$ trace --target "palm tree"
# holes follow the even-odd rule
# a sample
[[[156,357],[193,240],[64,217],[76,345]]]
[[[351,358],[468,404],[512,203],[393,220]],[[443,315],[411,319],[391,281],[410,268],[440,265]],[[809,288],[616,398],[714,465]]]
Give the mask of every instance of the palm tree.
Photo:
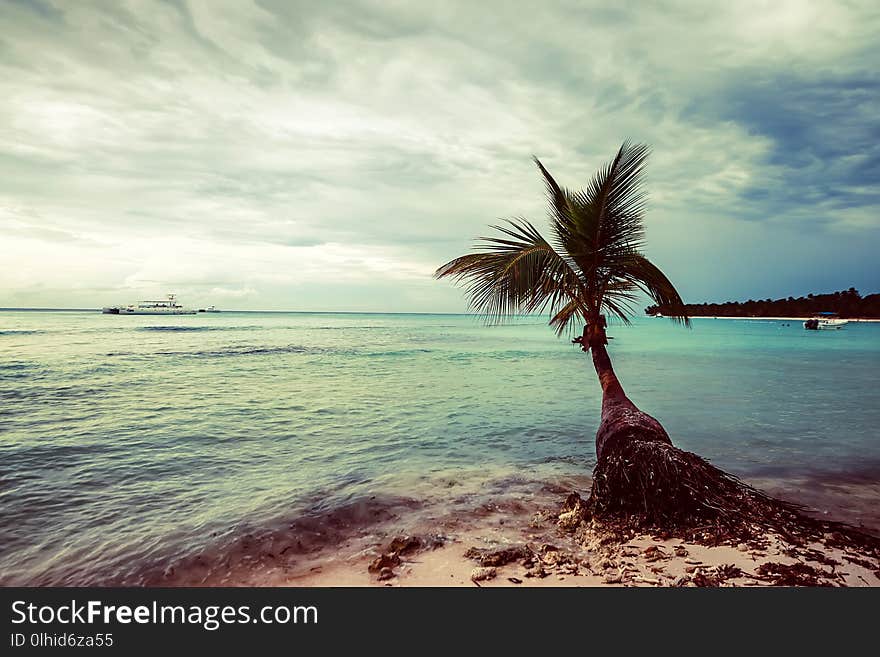
[[[561,187],[536,157],[535,161],[545,181],[548,192],[551,238],[546,239],[532,223],[520,218],[495,227],[497,235],[479,239],[479,250],[447,262],[434,273],[437,278],[449,277],[465,286],[471,308],[494,324],[514,315],[549,311],[549,323],[559,335],[583,329],[575,340],[591,356],[603,392],[601,420],[596,436],[597,461],[588,512],[620,514],[655,523],[697,524],[720,515],[732,518],[741,512],[731,508],[731,503],[741,506],[744,496],[756,502],[768,499],[695,455],[676,449],[661,424],[630,401],[615,373],[607,349],[606,316],[628,324],[639,292],[645,293],[675,321],[689,326],[685,306],[678,292],[663,272],[643,255],[645,195],[642,181],[649,150],[647,145],[625,142],[611,161],[602,167],[583,190],[575,191]]]
[[[603,391],[602,418],[595,443],[598,459],[622,442],[636,439],[671,443],[667,433],[656,419],[638,409],[627,396],[615,373],[606,346],[606,314],[628,324],[640,289],[676,321],[689,323],[681,297],[667,277],[641,253],[644,233],[643,220],[646,196],[641,182],[649,150],[647,145],[624,143],[612,161],[598,172],[584,191],[571,191],[560,186],[536,157],[535,161],[545,180],[549,197],[552,241],[547,239],[526,219],[509,220],[505,226],[494,226],[501,235],[482,239],[483,250],[456,258],[439,268],[435,275],[465,282],[471,307],[496,323],[513,314],[549,311],[558,335],[572,329],[576,322],[583,325],[582,335],[575,339],[585,352],[592,350],[593,363]]]

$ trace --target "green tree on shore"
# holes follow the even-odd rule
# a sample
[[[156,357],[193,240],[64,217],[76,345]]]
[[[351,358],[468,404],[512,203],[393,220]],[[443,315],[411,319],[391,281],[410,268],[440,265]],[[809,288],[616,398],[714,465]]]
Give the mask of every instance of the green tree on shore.
[[[687,304],[684,309],[690,317],[709,316],[752,317],[809,317],[821,312],[834,312],[845,318],[880,318],[880,294],[871,294],[863,297],[853,286],[848,289],[826,294],[815,295],[811,293],[805,297],[780,299],[757,302],[750,300],[745,302],[733,301],[718,303]],[[666,314],[667,310],[662,304],[653,304],[644,309],[647,315]]]

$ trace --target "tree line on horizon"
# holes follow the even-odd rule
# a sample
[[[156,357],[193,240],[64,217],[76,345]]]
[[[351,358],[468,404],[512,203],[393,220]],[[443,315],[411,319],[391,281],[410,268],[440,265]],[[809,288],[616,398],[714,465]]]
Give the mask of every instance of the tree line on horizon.
[[[689,316],[781,317],[799,317],[810,316],[823,312],[834,312],[845,318],[880,318],[880,294],[872,294],[862,297],[855,288],[851,287],[847,290],[815,295],[811,293],[804,297],[757,300],[749,300],[744,302],[734,301],[715,303],[685,304],[686,311]],[[645,310],[646,315],[667,314],[668,309],[661,305],[649,305]]]

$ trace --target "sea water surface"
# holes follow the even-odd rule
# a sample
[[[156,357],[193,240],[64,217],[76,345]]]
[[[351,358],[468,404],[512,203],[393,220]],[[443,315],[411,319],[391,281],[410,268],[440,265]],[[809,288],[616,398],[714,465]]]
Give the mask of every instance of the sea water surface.
[[[535,317],[492,328],[466,315],[276,313],[229,312],[176,317],[107,316],[94,312],[0,312],[0,584],[155,584],[181,569],[228,564],[230,550],[246,565],[249,543],[263,538],[300,552],[341,539],[346,528],[395,515],[408,506],[476,504],[511,489],[526,494],[535,484],[582,485],[595,462],[593,437],[599,421],[600,392],[590,360]],[[816,511],[876,529],[880,456],[877,374],[880,369],[880,324],[856,323],[834,332],[807,332],[798,321],[695,319],[690,331],[661,319],[637,318],[633,326],[610,328],[612,359],[629,396],[663,423],[678,446],[696,452],[745,479],[809,504]]]

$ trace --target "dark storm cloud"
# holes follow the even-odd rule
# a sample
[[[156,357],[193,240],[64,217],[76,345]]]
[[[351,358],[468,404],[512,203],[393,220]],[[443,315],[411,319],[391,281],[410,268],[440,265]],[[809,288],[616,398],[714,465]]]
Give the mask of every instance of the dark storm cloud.
[[[749,135],[768,138],[771,145],[762,162],[766,175],[757,177],[741,194],[755,219],[770,218],[789,211],[814,211],[814,220],[833,221],[835,210],[880,206],[880,77],[874,73],[857,71],[841,74],[798,74],[751,71],[740,79],[692,103],[684,112],[685,118],[705,125],[727,120],[742,125]]]

